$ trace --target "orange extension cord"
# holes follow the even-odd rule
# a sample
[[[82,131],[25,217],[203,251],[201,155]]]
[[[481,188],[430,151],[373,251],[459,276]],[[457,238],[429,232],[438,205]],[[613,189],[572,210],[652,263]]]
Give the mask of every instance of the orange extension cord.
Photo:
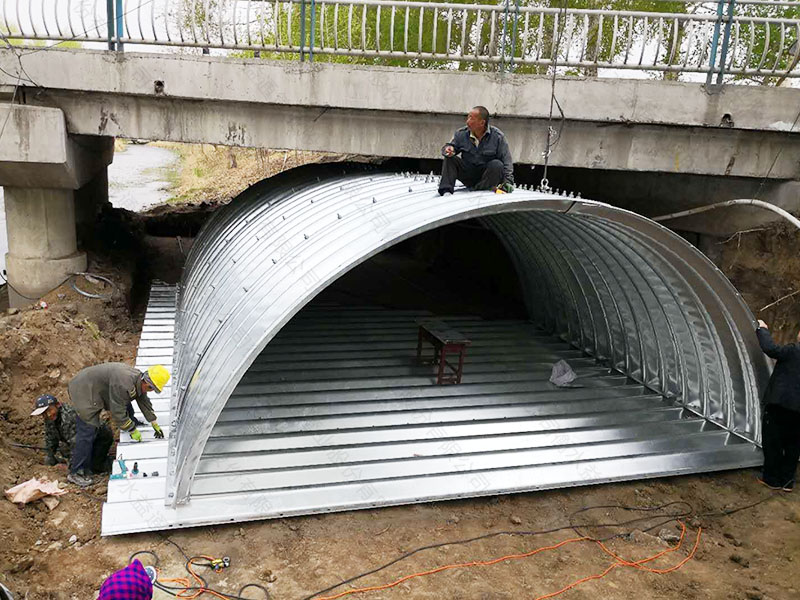
[[[626,567],[633,568],[656,574],[666,574],[681,568],[686,563],[693,558],[698,548],[701,536],[702,528],[698,529],[694,546],[689,554],[674,566],[663,569],[655,569],[644,565],[681,548],[686,534],[686,527],[683,522],[678,521],[681,527],[681,535],[677,544],[652,556],[636,561],[630,561],[622,558],[609,549],[601,542],[588,537],[571,538],[551,546],[541,547],[526,553],[509,555],[486,561],[474,561],[441,566],[427,571],[410,574],[390,583],[378,586],[365,587],[342,592],[336,595],[321,597],[316,600],[336,600],[348,595],[389,589],[411,579],[434,574],[444,571],[454,569],[493,565],[508,560],[515,560],[529,557],[544,551],[557,549],[569,544],[579,542],[592,542],[616,561],[602,572],[579,579],[555,592],[539,596],[533,600],[544,600],[555,597],[586,582],[603,578],[618,567]]]
[[[159,583],[174,583],[178,585],[183,586],[188,589],[177,592],[176,597],[189,600],[193,600],[204,594],[209,594],[222,600],[229,600],[229,596],[227,596],[205,587],[206,584],[202,578],[198,576],[192,568],[192,565],[195,560],[204,559],[210,562],[214,560],[214,557],[202,555],[191,558],[187,563],[187,569],[195,579],[194,584],[188,577],[184,578],[158,579]]]

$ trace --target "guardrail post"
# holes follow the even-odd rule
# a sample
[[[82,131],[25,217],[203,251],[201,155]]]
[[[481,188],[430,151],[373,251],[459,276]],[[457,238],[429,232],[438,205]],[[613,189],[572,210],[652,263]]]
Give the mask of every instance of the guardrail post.
[[[509,67],[511,72],[513,72],[515,67],[514,62],[518,33],[517,34],[519,18],[520,10],[520,0],[515,0],[515,9],[513,25],[514,28],[512,34],[512,45],[510,63]],[[524,58],[524,47],[522,53]]]
[[[504,0],[504,10],[503,27],[501,35],[500,52],[500,58],[499,69],[502,74],[505,70],[505,51],[507,37],[509,6],[509,0]]]
[[[304,53],[306,30],[306,0],[301,0],[300,21],[300,61],[303,63],[305,51]]]
[[[123,36],[123,0],[116,0],[116,12],[115,16],[116,24],[116,50],[120,52],[124,50],[121,40]]]
[[[706,85],[709,86],[712,84],[713,76],[715,70],[717,51],[719,43],[719,37],[723,12],[723,4],[725,0],[717,0],[717,19],[715,23],[709,60],[709,67],[707,75]]]
[[[730,40],[730,36],[734,15],[735,0],[728,0],[728,7],[724,34],[722,43],[720,63],[718,72],[716,86],[723,86],[723,78],[725,71]]]
[[[114,33],[115,24],[114,21],[114,0],[107,0],[106,4],[107,14],[107,28],[108,50],[112,51],[115,50]]]
[[[315,39],[315,26],[316,22],[315,5],[316,0],[310,0],[311,16],[310,31],[309,54],[309,62],[313,62],[314,55]]]

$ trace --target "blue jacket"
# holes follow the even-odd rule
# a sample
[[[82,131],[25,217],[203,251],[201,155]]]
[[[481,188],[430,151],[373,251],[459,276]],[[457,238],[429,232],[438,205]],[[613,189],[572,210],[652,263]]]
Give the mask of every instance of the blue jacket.
[[[788,409],[800,412],[800,344],[791,344],[780,346],[774,343],[768,329],[758,328],[756,332],[761,347],[765,354],[777,361],[767,387],[763,401],[764,404],[776,404]]]
[[[452,141],[442,147],[442,155],[445,156],[444,150],[449,145],[454,146],[456,155],[460,154],[465,166],[469,169],[484,169],[489,161],[496,159],[503,161],[504,171],[504,182],[513,183],[514,179],[512,158],[508,144],[502,131],[492,126],[488,127],[487,131],[481,139],[477,148],[471,139],[469,129],[465,126],[455,132]]]

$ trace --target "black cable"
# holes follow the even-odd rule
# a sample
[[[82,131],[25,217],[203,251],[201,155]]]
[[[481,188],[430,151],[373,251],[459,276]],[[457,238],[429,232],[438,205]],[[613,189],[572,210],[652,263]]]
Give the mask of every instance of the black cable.
[[[783,145],[781,145],[776,154],[766,174],[762,179],[756,192],[754,198],[758,199],[759,196],[766,181],[770,175],[774,167],[782,153],[783,149]],[[799,111],[787,133],[791,133],[794,129],[800,119],[800,113]]]
[[[159,533],[163,540],[171,544],[177,548],[179,552],[183,555],[184,559],[188,561],[190,558],[180,545],[164,534],[160,532]]]
[[[267,600],[271,600],[271,595],[267,589],[267,588],[259,584],[250,583],[245,585],[237,592],[238,596],[241,596],[246,589],[251,587],[256,588],[264,592],[265,596]]]
[[[201,581],[201,586],[190,587],[182,586],[170,586],[158,581],[154,582],[154,586],[168,594],[174,597],[178,597],[178,593],[206,590],[213,592],[231,600],[252,600],[254,599],[242,596],[243,591],[249,588],[256,588],[263,591],[267,600],[271,600],[271,596],[269,592],[265,587],[255,583],[248,583],[243,586],[236,595],[229,594],[209,587],[208,583],[202,575],[195,573],[195,576]],[[214,569],[214,564],[200,556],[196,556],[190,557],[178,543],[161,533],[159,533],[162,539],[175,547],[185,559],[184,567],[191,575],[190,566],[210,568]],[[145,550],[136,552],[130,557],[129,561],[139,554],[146,553],[154,557],[157,565],[159,560],[157,555],[153,552]],[[197,561],[202,558],[203,562]]]
[[[141,550],[131,554],[128,560],[128,563],[131,564],[136,557],[140,555],[146,554],[152,556],[154,560],[153,567],[158,567],[159,563],[159,558],[154,552],[146,550]]]
[[[6,285],[18,295],[27,300],[38,300],[42,297],[59,288],[74,277],[78,275],[86,276],[87,275],[92,276],[88,273],[75,273],[71,274],[57,285],[36,297],[28,297],[17,290],[0,271],[0,279],[2,279],[4,284]],[[78,290],[74,290],[78,293],[87,297],[92,298],[94,297]],[[113,296],[96,296],[100,299],[106,300]],[[111,282],[112,287],[115,285]],[[104,276],[103,279],[107,279]]]
[[[6,285],[18,295],[25,299],[30,300],[37,300],[43,296],[48,294],[53,291],[57,289],[72,278],[74,274],[70,275],[56,286],[50,289],[37,297],[29,297],[23,294],[16,289],[2,274],[0,271],[0,279],[2,279],[5,285]]]
[[[664,516],[669,518],[642,530],[646,532],[657,528],[681,518],[711,516],[727,516],[769,501],[782,493],[776,492],[753,503],[732,509],[698,514],[690,503],[685,501],[674,501],[659,505],[647,507],[633,507],[621,505],[602,505],[586,507],[573,512],[569,514],[570,525],[535,531],[499,531],[461,540],[442,542],[419,547],[402,554],[395,559],[376,568],[351,577],[327,588],[306,596],[302,600],[310,600],[345,585],[388,568],[422,551],[454,545],[463,545],[482,540],[500,536],[538,536],[568,530],[573,530],[581,537],[585,537],[592,541],[604,541],[628,535],[632,532],[615,534],[604,538],[593,538],[580,532],[577,527],[590,528],[619,527]],[[572,523],[573,516],[595,509],[604,509],[613,508],[632,511],[653,512],[681,504],[686,506],[690,510],[666,515],[649,515],[619,522],[591,524],[577,524]]]
[[[555,46],[551,57],[552,67],[551,91],[549,113],[547,124],[547,138],[544,156],[544,167],[542,179],[540,185],[541,191],[549,191],[549,182],[547,177],[548,173],[549,157],[553,149],[558,142],[564,126],[565,120],[565,116],[561,107],[556,98],[555,91],[558,59],[563,31],[565,25],[568,0],[564,0],[563,5],[558,13],[561,17],[559,24],[559,28]],[[554,132],[551,125],[553,117],[553,106],[555,102],[561,115],[561,122],[558,133]],[[555,137],[552,136],[556,133]]]

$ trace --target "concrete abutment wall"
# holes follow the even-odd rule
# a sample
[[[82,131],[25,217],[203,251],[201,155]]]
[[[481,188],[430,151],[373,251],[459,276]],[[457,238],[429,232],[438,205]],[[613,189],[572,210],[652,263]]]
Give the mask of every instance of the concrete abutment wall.
[[[64,113],[60,109],[12,105],[7,105],[0,113],[0,121],[8,117],[6,130],[0,141],[0,185],[4,187],[6,224],[8,233],[7,273],[9,284],[9,299],[11,306],[21,306],[34,301],[62,283],[72,274],[86,270],[87,263],[86,254],[79,250],[76,229],[76,214],[81,214],[84,221],[91,219],[98,204],[107,201],[107,182],[106,167],[113,159],[113,137],[72,136],[68,134]],[[76,210],[76,198],[81,198],[81,208]]]

